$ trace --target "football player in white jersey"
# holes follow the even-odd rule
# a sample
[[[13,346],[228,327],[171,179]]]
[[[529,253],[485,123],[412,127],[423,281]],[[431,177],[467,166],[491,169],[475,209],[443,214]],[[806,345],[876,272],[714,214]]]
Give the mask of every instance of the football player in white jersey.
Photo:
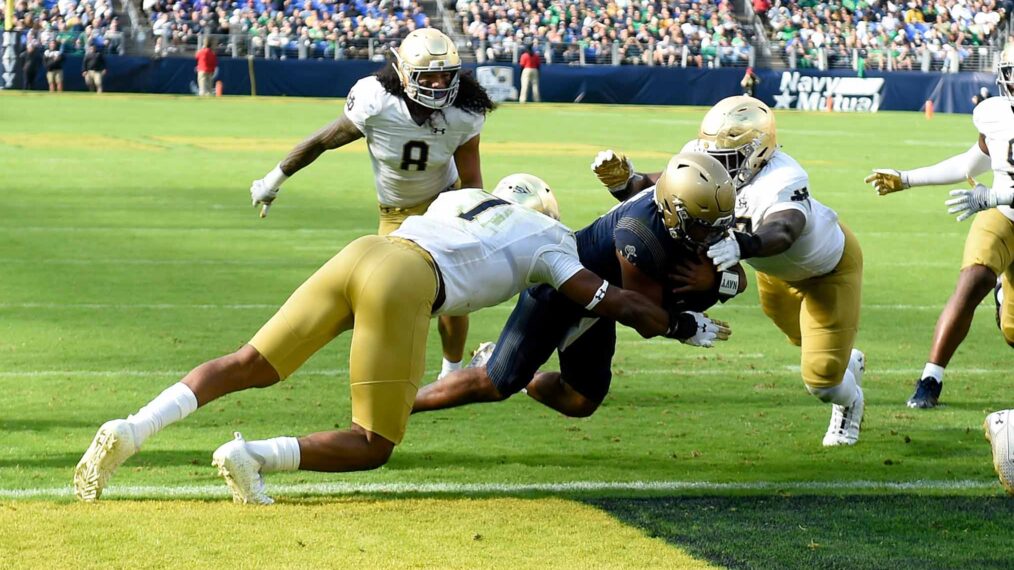
[[[1002,51],[997,70],[997,82],[1002,96],[986,99],[973,109],[973,122],[979,133],[978,141],[965,152],[931,166],[907,171],[876,169],[865,181],[873,185],[879,195],[885,195],[912,187],[958,183],[993,169],[994,180],[991,189],[977,183],[972,189],[953,190],[946,204],[960,222],[978,212],[966,238],[961,269],[955,290],[938,318],[928,359],[908,404],[911,408],[931,408],[938,405],[945,369],[970,328],[976,307],[992,290],[995,294],[997,310],[996,320],[1007,343],[1014,347],[1014,208],[1010,207],[1014,199],[1014,109],[1014,45]]]
[[[386,235],[398,228],[408,216],[422,214],[441,192],[455,187],[482,188],[479,148],[480,134],[486,115],[494,106],[482,87],[470,76],[461,74],[460,59],[453,41],[439,30],[425,27],[411,32],[394,52],[395,62],[375,74],[361,80],[350,90],[342,116],[301,142],[264,178],[254,181],[250,189],[253,204],[262,208],[262,216],[274,202],[283,183],[291,176],[314,161],[325,151],[338,148],[365,136],[372,163],[380,214],[379,235]],[[467,316],[441,318],[439,323],[444,355],[442,374],[460,367],[468,328]]]
[[[428,322],[432,315],[463,314],[505,301],[530,285],[545,282],[596,314],[631,326],[646,338],[661,335],[683,339],[708,335],[707,342],[728,336],[728,329],[705,319],[680,319],[640,294],[612,285],[581,265],[573,232],[560,223],[555,199],[543,181],[528,185],[504,184],[491,195],[477,188],[443,193],[425,214],[407,219],[400,229],[387,236],[364,236],[350,243],[298,288],[273,317],[237,352],[202,364],[133,415],[103,424],[74,472],[75,495],[86,502],[98,499],[114,470],[137,451],[148,437],[195,411],[200,406],[235,391],[271,386],[295,372],[311,355],[345,331],[353,330],[349,369],[352,417],[350,429],[248,442],[239,435],[215,451],[212,458],[237,502],[266,504],[273,501],[263,490],[263,472],[294,470],[337,472],[373,469],[384,464],[404,434],[412,404],[423,373]]]
[[[865,355],[854,347],[860,313],[863,260],[860,245],[849,229],[839,221],[837,214],[810,195],[808,175],[797,162],[777,146],[774,114],[764,103],[747,95],[725,98],[710,109],[701,123],[699,137],[683,148],[704,151],[723,162],[737,186],[737,228],[707,252],[720,271],[742,260],[756,269],[761,308],[794,345],[801,347],[801,376],[809,392],[822,401],[833,405],[830,423],[822,442],[826,446],[852,445],[858,441],[864,410],[864,396],[860,385],[865,366]],[[629,160],[606,150],[598,155],[591,168],[614,196],[621,200],[657,179],[655,174],[636,174]]]

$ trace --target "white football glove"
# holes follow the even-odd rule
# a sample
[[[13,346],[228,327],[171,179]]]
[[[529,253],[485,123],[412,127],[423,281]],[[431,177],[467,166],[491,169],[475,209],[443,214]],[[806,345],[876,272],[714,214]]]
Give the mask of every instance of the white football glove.
[[[686,339],[680,340],[683,344],[699,347],[708,348],[713,347],[715,342],[727,340],[731,334],[731,330],[727,322],[712,319],[703,313],[689,311],[682,314],[692,316],[696,322],[696,331],[694,335]]]
[[[255,181],[251,184],[250,191],[253,207],[263,206],[261,213],[261,218],[266,215],[268,209],[277,196],[280,186],[289,178],[281,171],[280,167],[277,166],[263,178]]]
[[[871,184],[880,196],[910,188],[910,184],[905,173],[892,169],[874,169],[872,174],[865,178],[864,183]]]
[[[995,190],[978,183],[971,189],[956,189],[949,192],[953,198],[944,202],[948,208],[948,213],[957,215],[956,219],[960,222],[972,216],[978,212],[1001,205],[1011,204],[1014,199],[1014,189],[1002,190]]]
[[[713,261],[718,271],[724,271],[736,265],[741,259],[741,251],[740,246],[732,230],[729,230],[727,237],[718,242],[710,247],[707,252],[708,257]]]
[[[625,188],[634,174],[633,164],[626,156],[618,155],[613,150],[605,150],[598,153],[591,165],[591,169],[598,179],[611,191],[618,191]]]

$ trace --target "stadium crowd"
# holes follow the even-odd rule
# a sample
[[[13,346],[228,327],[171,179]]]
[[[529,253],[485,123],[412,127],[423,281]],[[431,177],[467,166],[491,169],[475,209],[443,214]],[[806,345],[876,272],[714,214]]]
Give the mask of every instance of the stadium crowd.
[[[580,0],[569,2],[558,0],[458,0],[457,9],[463,32],[470,40],[480,59],[495,60],[511,59],[518,48],[533,45],[545,50],[547,44],[556,44],[548,54],[553,62],[577,63],[582,60],[587,63],[614,63],[613,57],[619,57],[619,63],[669,65],[681,64],[685,45],[688,65],[701,67],[716,65],[747,65],[751,44],[737,22],[731,1],[696,2],[682,1]]]
[[[194,49],[203,34],[218,35],[220,45],[227,41],[255,55],[276,59],[295,58],[361,58],[370,56],[370,39],[378,40],[387,49],[391,41],[403,38],[414,29],[429,26],[431,22],[416,0],[348,0],[274,0],[267,2],[260,0],[146,0],[143,7],[150,19],[156,43],[156,52],[162,55],[183,49]],[[378,59],[386,57],[381,50],[373,54]]]
[[[21,45],[30,52],[41,52],[55,40],[63,53],[84,53],[87,45],[94,45],[98,51],[117,54],[123,53],[125,38],[119,19],[112,9],[111,0],[17,0],[14,9],[14,29],[22,35]],[[0,15],[4,7],[0,5]]]
[[[812,0],[753,0],[753,9],[766,24],[769,36],[782,51],[785,58],[799,67],[818,67],[821,50],[826,55],[828,68],[849,65],[853,50],[859,50],[867,65],[877,69],[941,69],[947,71],[957,71],[962,63],[975,54],[977,46],[990,46],[1003,33],[1008,14],[1014,2],[993,0],[913,0],[906,2],[851,0],[831,3]]]

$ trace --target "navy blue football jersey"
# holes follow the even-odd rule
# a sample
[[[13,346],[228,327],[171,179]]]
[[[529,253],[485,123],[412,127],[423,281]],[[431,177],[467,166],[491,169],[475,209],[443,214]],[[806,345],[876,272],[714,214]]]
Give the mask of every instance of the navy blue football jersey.
[[[630,263],[650,277],[664,284],[669,269],[681,259],[697,258],[696,252],[682,242],[674,239],[664,224],[662,216],[654,200],[654,187],[651,187],[622,202],[592,223],[576,233],[580,261],[585,267],[611,283],[622,284],[620,265],[616,255],[617,250]]]

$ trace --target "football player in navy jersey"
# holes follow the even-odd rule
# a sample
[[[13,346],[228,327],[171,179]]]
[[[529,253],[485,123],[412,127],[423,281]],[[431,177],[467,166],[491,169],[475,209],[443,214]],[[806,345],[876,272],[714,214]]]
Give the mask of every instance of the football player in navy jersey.
[[[718,274],[701,254],[707,246],[722,239],[734,221],[735,190],[729,175],[718,161],[702,153],[681,153],[671,160],[657,184],[625,201],[576,234],[581,263],[607,280],[639,292],[673,312],[685,312],[684,319],[695,319],[699,333],[682,341],[688,345],[708,347],[728,336],[725,323],[709,319],[700,312],[718,301],[730,298],[745,289],[745,276],[739,267]],[[576,417],[590,416],[605,398],[611,382],[611,363],[615,348],[615,321],[596,317],[548,287],[538,285],[523,291],[497,343],[481,345],[470,367],[455,372],[423,388],[416,397],[413,413],[479,402],[500,401],[524,389],[530,397],[566,415]],[[560,372],[537,372],[555,351],[559,351]],[[667,285],[672,274],[680,285],[674,288]]]

